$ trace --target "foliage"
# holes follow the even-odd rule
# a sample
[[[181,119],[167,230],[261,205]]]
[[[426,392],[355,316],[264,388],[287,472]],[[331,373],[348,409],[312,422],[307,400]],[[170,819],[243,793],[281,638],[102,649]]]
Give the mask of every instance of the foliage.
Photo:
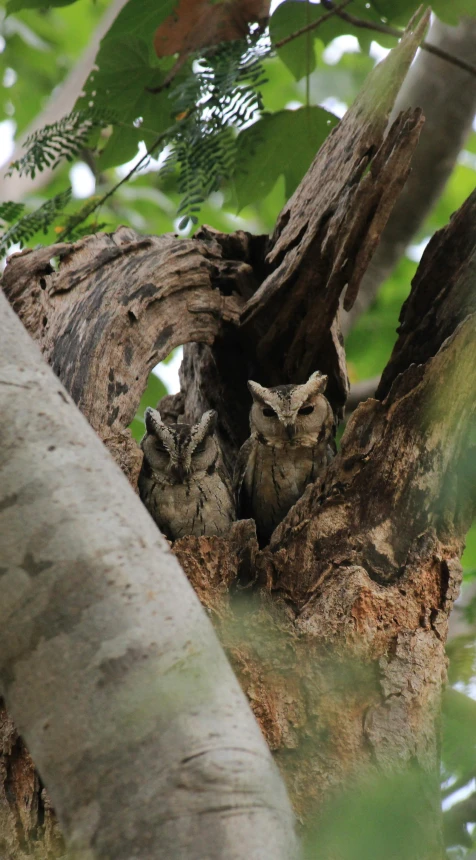
[[[63,212],[71,197],[71,188],[69,187],[47,201],[34,212],[24,215],[2,234],[0,234],[0,255],[5,254],[11,245],[18,242],[24,243],[40,231],[46,234],[48,229],[59,213]],[[15,220],[18,216],[19,209],[18,204],[8,203],[1,207],[0,214],[1,219],[1,210],[10,214],[14,213]],[[3,218],[7,223],[10,219],[4,215]]]
[[[266,194],[271,191],[280,175],[285,175],[285,194],[289,196],[308,166],[317,147],[333,124],[332,118],[324,127],[309,104],[309,77],[321,62],[318,45],[326,44],[349,29],[348,23],[330,13],[326,3],[285,2],[276,9],[270,20],[271,43],[261,40],[259,31],[243,40],[192,54],[170,83],[172,58],[157,59],[153,47],[153,32],[173,11],[173,0],[157,3],[128,0],[102,40],[95,68],[86,82],[84,95],[79,99],[72,113],[33,135],[28,153],[11,167],[30,172],[57,165],[62,157],[73,160],[88,144],[95,147],[97,170],[102,172],[133,157],[142,141],[154,156],[169,146],[163,167],[175,177],[175,189],[179,196],[176,213],[186,214],[179,227],[199,222],[200,208],[209,194],[220,189],[240,208],[256,201],[259,189]],[[291,71],[296,81],[308,78],[306,101],[308,115],[294,116],[287,106],[258,118],[263,108],[263,57],[271,59],[276,43],[279,60]],[[352,0],[352,14],[377,27],[384,21],[405,23],[419,5],[411,0],[395,2]],[[284,146],[275,145],[275,157],[269,157],[264,189],[261,159],[248,157],[259,134],[266,145],[276,132]],[[9,13],[37,6],[36,0],[9,0]],[[371,37],[370,30],[355,28],[362,47],[368,49]],[[322,19],[324,23],[304,35],[296,35],[302,27]],[[293,140],[299,144],[291,159],[283,150]],[[255,120],[256,132],[246,129],[236,139],[236,132]],[[107,135],[91,134],[108,125],[111,129]],[[110,190],[96,201],[95,208],[111,194]],[[392,38],[380,35],[381,42],[392,44]],[[187,20],[179,21],[186,35]],[[59,1],[49,7],[64,5]],[[230,21],[234,4],[230,4]]]
[[[313,831],[307,837],[304,857],[308,860],[328,860],[337,856],[342,860],[368,860],[372,858],[386,858],[390,860],[406,860],[425,856],[425,847],[430,843],[432,822],[430,814],[423,815],[421,776],[410,768],[402,769],[402,773],[391,776],[382,774],[381,779],[370,778],[364,771],[347,790],[334,796],[324,815],[320,816]]]
[[[37,171],[41,171],[47,167],[56,168],[63,159],[72,162],[75,156],[79,156],[83,148],[86,147],[94,129],[104,127],[114,121],[112,114],[106,112],[100,113],[92,109],[73,111],[55,123],[47,125],[35,132],[26,139],[24,146],[27,150],[24,156],[11,163],[6,175],[10,177],[15,170],[21,175],[25,174],[34,179]]]
[[[329,112],[317,106],[304,106],[299,109],[291,112],[287,110],[263,114],[260,119],[240,134],[237,144],[237,166],[234,178],[234,188],[239,210],[248,204],[267,196],[280,176],[285,176],[285,197],[289,198],[301,180],[306,170],[305,165],[309,165],[330,131],[337,124],[337,118]]]

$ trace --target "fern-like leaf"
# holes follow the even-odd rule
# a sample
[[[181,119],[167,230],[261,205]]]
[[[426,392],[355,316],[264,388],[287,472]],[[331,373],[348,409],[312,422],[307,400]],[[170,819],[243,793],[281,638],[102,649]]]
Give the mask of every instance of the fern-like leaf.
[[[0,256],[5,255],[11,245],[19,242],[23,244],[39,231],[46,233],[48,229],[55,219],[64,209],[70,201],[72,189],[69,186],[65,191],[61,192],[38,208],[37,210],[22,217],[5,232],[0,237]]]
[[[25,208],[24,204],[7,201],[0,205],[0,219],[7,223],[11,223],[18,220]]]
[[[94,129],[105,127],[113,123],[117,119],[114,115],[92,108],[87,110],[73,111],[54,124],[47,125],[27,138],[24,145],[27,149],[25,155],[11,164],[6,175],[10,176],[16,170],[20,175],[24,174],[34,178],[37,171],[41,172],[48,167],[53,169],[64,159],[71,162],[87,144]]]
[[[174,104],[174,113],[182,118],[171,141],[172,155],[168,160],[167,169],[173,161],[179,166],[179,191],[182,197],[178,212],[184,215],[179,225],[182,230],[189,221],[196,223],[200,206],[210,193],[219,189],[223,178],[231,174],[235,160],[237,131],[257,118],[262,108],[260,88],[265,81],[261,59],[269,50],[262,40],[249,35],[248,39],[226,43],[211,51],[195,65],[196,72],[188,77],[170,93]]]

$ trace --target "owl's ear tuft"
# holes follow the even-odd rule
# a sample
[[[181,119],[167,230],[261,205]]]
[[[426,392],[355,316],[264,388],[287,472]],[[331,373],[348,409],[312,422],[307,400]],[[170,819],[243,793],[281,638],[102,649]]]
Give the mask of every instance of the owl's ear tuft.
[[[309,391],[316,394],[319,393],[323,393],[326,389],[328,380],[328,376],[317,371],[312,373],[308,380],[305,384]]]
[[[253,381],[254,380],[249,380],[247,384],[250,392],[254,401],[261,404],[267,402],[267,395],[269,394],[269,390],[262,386],[258,383]]]
[[[218,413],[212,409],[205,412],[200,421],[199,426],[204,426],[204,435],[209,436],[215,431],[217,423]]]
[[[145,411],[145,423],[146,429],[148,433],[153,435],[157,434],[157,430],[158,426],[163,424],[161,417],[159,412],[151,407],[147,407]]]

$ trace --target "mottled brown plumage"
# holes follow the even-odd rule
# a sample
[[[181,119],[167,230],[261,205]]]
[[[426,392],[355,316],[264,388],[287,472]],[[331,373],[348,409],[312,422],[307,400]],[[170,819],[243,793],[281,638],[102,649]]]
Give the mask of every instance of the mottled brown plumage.
[[[205,413],[197,425],[176,424],[165,425],[158,411],[148,408],[145,417],[147,431],[141,442],[144,458],[139,479],[139,491],[142,500],[162,532],[172,540],[188,535],[224,535],[236,517],[231,483],[226,475],[215,430],[217,414],[213,409]]]
[[[286,385],[268,389],[252,381],[248,383],[253,399],[250,420],[251,435],[239,452],[234,478],[238,514],[241,518],[252,517],[256,520],[258,536],[261,543],[268,541],[274,529],[302,494],[306,486],[317,478],[327,466],[334,452],[333,432],[335,420],[330,405],[323,394],[328,378],[316,371],[305,384],[297,385]]]

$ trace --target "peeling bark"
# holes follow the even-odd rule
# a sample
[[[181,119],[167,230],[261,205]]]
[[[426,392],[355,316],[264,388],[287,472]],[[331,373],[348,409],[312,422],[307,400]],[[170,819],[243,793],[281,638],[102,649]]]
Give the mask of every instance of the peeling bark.
[[[27,860],[33,856],[37,860],[52,860],[63,854],[64,844],[48,796],[40,781],[33,762],[4,707],[0,703],[0,856],[6,860],[13,857],[17,860]]]
[[[332,801],[332,791],[352,784],[362,771],[381,776],[412,766],[421,782],[420,805],[414,814],[433,824],[423,860],[442,856],[438,811],[438,718],[445,673],[444,644],[449,613],[460,584],[460,556],[474,501],[468,479],[474,400],[471,381],[476,352],[470,283],[476,276],[476,217],[473,197],[429,245],[402,316],[401,335],[376,397],[357,408],[343,436],[341,451],[319,481],[309,487],[273,535],[269,546],[259,552],[252,521],[237,522],[227,538],[182,538],[172,548],[210,615],[285,779],[298,816],[306,823]],[[347,388],[345,358],[336,319],[343,289],[350,303],[408,169],[420,123],[419,114],[401,116],[383,141],[386,118],[422,32],[407,37],[370,78],[366,92],[331,136],[279,220],[274,237],[227,236],[205,228],[193,240],[141,237],[122,227],[116,234],[12,257],[3,278],[5,294],[88,419],[132,480],[136,470],[136,449],[126,433],[150,368],[176,344],[186,342],[181,394],[160,405],[164,415],[195,420],[204,408],[218,408],[225,454],[229,465],[246,434],[249,400],[245,383],[249,375],[265,383],[299,381],[316,368],[331,374],[329,394],[335,413],[341,412]],[[58,272],[49,271],[49,258],[66,250]],[[306,336],[304,314],[313,335]]]

